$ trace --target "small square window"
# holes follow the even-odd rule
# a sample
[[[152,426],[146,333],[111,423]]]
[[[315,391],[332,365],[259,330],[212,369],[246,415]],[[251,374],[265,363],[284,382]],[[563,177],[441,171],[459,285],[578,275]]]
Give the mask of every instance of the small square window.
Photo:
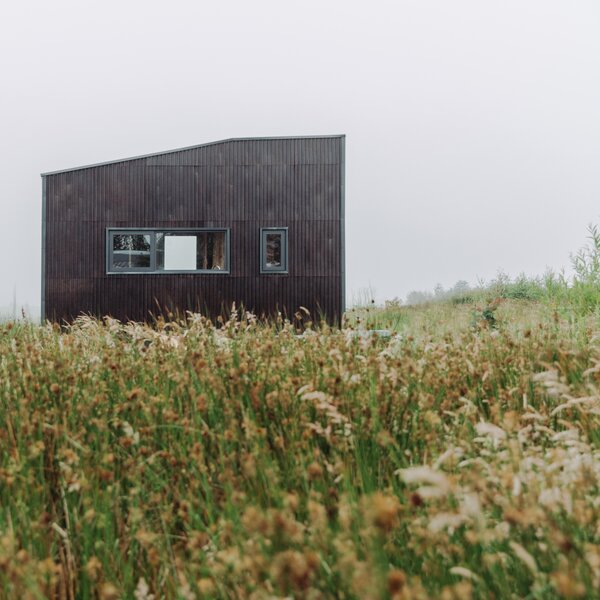
[[[288,269],[288,255],[287,228],[263,228],[261,231],[261,273],[287,273]]]

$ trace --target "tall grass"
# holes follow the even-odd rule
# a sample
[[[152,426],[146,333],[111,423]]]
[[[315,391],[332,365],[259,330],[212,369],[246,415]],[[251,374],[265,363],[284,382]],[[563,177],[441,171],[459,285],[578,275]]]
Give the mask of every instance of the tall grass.
[[[299,337],[289,324],[271,326],[246,315],[215,326],[197,314],[174,322],[158,321],[154,327],[81,318],[72,327],[0,325],[0,564],[0,596],[6,598],[367,598],[524,598],[597,597],[600,586],[599,486],[600,482],[600,353],[597,322],[592,318],[571,319],[532,303],[510,300],[499,306],[496,329],[472,324],[470,305],[407,308],[402,336],[387,338],[353,336],[351,330],[309,329]]]

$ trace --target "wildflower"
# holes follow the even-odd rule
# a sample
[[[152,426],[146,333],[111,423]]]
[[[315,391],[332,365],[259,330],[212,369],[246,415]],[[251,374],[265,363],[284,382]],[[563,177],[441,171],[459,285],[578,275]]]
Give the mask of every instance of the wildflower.
[[[104,583],[100,586],[99,595],[101,600],[117,600],[121,597],[117,587],[111,583]]]
[[[460,509],[461,513],[468,517],[477,519],[481,517],[481,505],[479,497],[477,493],[473,492],[468,492],[463,495]]]
[[[388,572],[388,590],[390,595],[392,596],[401,592],[404,587],[406,583],[406,576],[405,572],[399,569],[393,569]]]
[[[135,432],[133,428],[129,422],[124,421],[121,423],[121,427],[126,439],[130,441],[133,444],[138,444],[140,439],[139,432]]]
[[[135,600],[155,600],[155,595],[150,593],[150,589],[147,583],[142,576],[138,581],[134,594]]]
[[[199,579],[196,583],[199,591],[202,596],[207,597],[211,597],[216,592],[216,588],[215,584],[211,578],[204,577],[204,578]]]
[[[371,498],[370,513],[373,524],[383,532],[388,533],[398,524],[398,517],[400,510],[400,504],[397,497],[384,494],[380,492],[376,492]]]
[[[419,487],[416,491],[420,498],[424,499],[440,497],[445,495],[450,491],[451,487],[450,482],[446,476],[441,472],[426,466],[419,466],[406,469],[398,469],[395,473],[400,475],[404,482],[408,484],[421,483],[425,483],[429,485]]]
[[[462,514],[444,513],[438,513],[429,521],[428,528],[432,533],[437,533],[447,529],[451,535],[458,527],[459,527],[468,521],[468,517]]]
[[[512,541],[508,543],[514,553],[525,565],[531,572],[534,576],[538,573],[538,569],[537,564],[535,560],[531,554],[521,545],[516,542]]]
[[[424,504],[424,500],[417,492],[413,492],[410,496],[410,501],[411,505],[415,507],[419,507],[423,505]]]
[[[251,479],[255,478],[257,473],[255,457],[249,453],[245,455],[242,461],[242,470],[246,478]]]
[[[315,480],[321,478],[323,475],[323,468],[318,462],[313,462],[308,465],[307,469],[307,473],[310,480]]]
[[[310,518],[311,527],[312,531],[318,534],[322,534],[325,530],[328,524],[327,519],[327,511],[324,505],[313,500],[309,500],[308,505],[308,511]]]
[[[294,550],[287,550],[276,555],[272,565],[271,572],[273,577],[278,583],[282,590],[288,590],[289,588],[300,591],[305,590],[309,587],[312,571],[311,566],[303,554]]]
[[[474,426],[478,434],[482,436],[488,436],[491,438],[495,445],[502,440],[506,439],[506,432],[499,427],[490,423],[485,422],[481,421]]]
[[[574,573],[561,570],[551,574],[550,578],[559,595],[564,598],[582,598],[586,596],[586,590],[585,586],[574,578]]]
[[[472,580],[476,581],[479,579],[477,575],[470,570],[464,567],[456,566],[450,569],[450,573],[462,577]]]
[[[600,397],[596,396],[589,396],[591,397],[569,398],[567,402],[560,405],[553,409],[550,414],[551,417],[567,409],[575,408],[584,412],[595,412],[595,414],[600,414]]]
[[[457,584],[453,586],[445,586],[442,591],[440,598],[440,600],[470,600],[472,597],[472,584],[468,581],[462,581]]]
[[[559,376],[558,371],[554,369],[551,369],[547,371],[535,374],[532,378],[532,382],[540,383],[545,387],[547,392],[550,397],[558,397],[569,393],[569,388]]]

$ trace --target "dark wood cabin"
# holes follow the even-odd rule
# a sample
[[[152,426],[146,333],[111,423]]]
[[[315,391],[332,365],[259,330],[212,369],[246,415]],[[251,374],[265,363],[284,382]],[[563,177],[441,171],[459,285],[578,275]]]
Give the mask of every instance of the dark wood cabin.
[[[316,316],[338,323],[344,311],[344,166],[345,136],[232,139],[138,157],[42,174],[43,190],[42,281],[42,319],[71,321],[80,314],[109,315],[122,320],[146,321],[166,312],[200,311],[213,317],[230,309],[233,302],[262,317],[279,312],[290,318],[303,306]]]

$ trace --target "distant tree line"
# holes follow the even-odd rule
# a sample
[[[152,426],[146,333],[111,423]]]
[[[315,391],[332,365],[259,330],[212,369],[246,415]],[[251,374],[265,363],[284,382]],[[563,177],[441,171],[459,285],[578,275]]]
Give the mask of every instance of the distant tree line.
[[[459,280],[451,288],[445,289],[439,282],[434,288],[433,292],[429,291],[412,291],[407,295],[406,304],[411,305],[423,304],[429,302],[445,300],[459,297],[464,295],[471,291],[472,289],[467,281],[463,280]]]

